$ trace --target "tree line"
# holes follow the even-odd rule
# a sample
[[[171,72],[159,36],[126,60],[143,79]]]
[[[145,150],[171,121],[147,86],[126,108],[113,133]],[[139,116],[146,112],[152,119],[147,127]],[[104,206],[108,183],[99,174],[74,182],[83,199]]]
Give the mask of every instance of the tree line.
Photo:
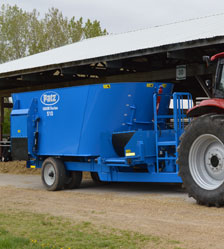
[[[95,20],[91,21],[90,19],[84,22],[82,17],[78,19],[74,17],[70,18],[63,16],[62,12],[55,8],[50,8],[43,18],[35,8],[32,12],[25,11],[16,5],[12,6],[2,4],[0,11],[0,63],[2,63],[37,53],[61,46],[79,41],[83,39],[99,36],[108,34],[107,33],[106,29],[102,29],[99,21]]]
[[[34,9],[33,11],[29,12],[23,10],[16,5],[12,6],[8,5],[0,5],[0,63],[2,63],[51,49],[61,46],[79,41],[83,39],[99,36],[108,34],[107,33],[106,29],[102,29],[99,21],[95,20],[91,21],[90,19],[84,22],[83,18],[76,19],[75,17],[69,18],[65,17],[57,8],[51,8],[42,18],[38,11]],[[5,109],[5,117],[3,127],[3,134],[10,134],[10,110]]]

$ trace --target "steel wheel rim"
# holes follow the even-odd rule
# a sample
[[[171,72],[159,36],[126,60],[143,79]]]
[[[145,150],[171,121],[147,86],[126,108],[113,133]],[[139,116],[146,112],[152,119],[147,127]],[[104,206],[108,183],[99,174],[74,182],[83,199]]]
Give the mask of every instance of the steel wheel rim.
[[[212,190],[216,189],[221,186],[224,181],[224,146],[222,142],[215,136],[210,134],[205,134],[198,137],[194,142],[191,147],[189,155],[189,166],[191,174],[195,182],[202,188],[206,190]]]
[[[46,183],[46,184],[50,186],[54,184],[56,176],[55,168],[54,168],[52,164],[50,164],[50,163],[46,165],[44,169],[44,179]]]

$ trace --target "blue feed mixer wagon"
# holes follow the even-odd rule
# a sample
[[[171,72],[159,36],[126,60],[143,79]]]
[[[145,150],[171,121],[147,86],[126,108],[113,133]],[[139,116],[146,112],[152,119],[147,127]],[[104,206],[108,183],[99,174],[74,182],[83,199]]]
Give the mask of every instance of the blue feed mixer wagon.
[[[57,190],[65,188],[74,188],[80,185],[83,171],[89,171],[94,181],[152,182],[182,182],[178,174],[178,167],[176,163],[177,155],[177,147],[179,143],[179,137],[182,133],[186,122],[186,116],[183,110],[183,101],[187,99],[189,109],[192,100],[188,93],[172,93],[173,85],[168,83],[132,83],[121,83],[90,85],[21,93],[12,95],[14,105],[11,114],[11,130],[12,156],[14,160],[27,160],[27,168],[42,168],[42,182],[48,190]],[[170,113],[170,101],[172,101],[172,113]]]

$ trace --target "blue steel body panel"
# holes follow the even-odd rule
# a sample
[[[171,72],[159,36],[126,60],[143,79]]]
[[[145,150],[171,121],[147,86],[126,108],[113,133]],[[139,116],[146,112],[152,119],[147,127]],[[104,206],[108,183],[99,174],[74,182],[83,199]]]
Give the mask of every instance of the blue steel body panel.
[[[28,137],[27,120],[27,116],[17,116],[16,119],[13,115],[11,118],[11,137],[18,138],[23,138]]]
[[[81,87],[77,87],[75,91],[73,91],[69,88],[56,89],[54,92],[59,93],[60,99],[56,104],[48,105],[41,103],[41,96],[45,93],[50,91],[41,91],[29,92],[18,94],[13,94],[13,102],[19,99],[20,109],[24,109],[29,108],[34,97],[38,99],[38,113],[40,117],[40,120],[38,129],[40,134],[39,139],[39,144],[38,155],[73,155],[78,154],[78,150],[81,131],[83,119],[88,92],[88,86]]]
[[[155,163],[156,159],[156,155],[155,138],[155,134],[153,130],[149,130],[151,131],[137,131],[126,145],[125,148],[125,152],[133,153],[136,155],[132,156],[129,156],[129,158],[134,158],[137,156],[138,156],[137,161],[139,161],[141,163],[146,163],[148,164]]]
[[[153,102],[153,94],[159,90],[160,83],[153,83],[153,87],[147,87],[147,83],[115,83],[104,89],[104,85],[89,85],[85,86],[64,88],[44,91],[40,91],[20,93],[12,95],[14,104],[17,100],[19,103],[13,112],[18,112],[30,108],[33,98],[37,99],[37,107],[40,120],[38,125],[39,137],[39,147],[36,155],[73,156],[104,156],[112,157],[117,156],[113,148],[111,140],[111,134],[116,131],[121,131],[143,129],[152,129],[153,112],[152,108]],[[167,113],[169,104],[169,98],[162,98],[160,112]],[[163,91],[169,93],[172,91],[172,84],[167,84]],[[14,126],[12,126],[12,138],[14,134]],[[132,106],[136,107],[133,113]]]

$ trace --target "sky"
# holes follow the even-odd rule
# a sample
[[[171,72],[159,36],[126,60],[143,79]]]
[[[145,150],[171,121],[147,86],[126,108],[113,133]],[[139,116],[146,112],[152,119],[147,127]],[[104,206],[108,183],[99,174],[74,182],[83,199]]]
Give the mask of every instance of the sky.
[[[99,20],[102,28],[106,28],[109,33],[120,33],[142,29],[154,26],[160,25],[201,17],[222,13],[224,13],[224,0],[137,0],[139,1],[133,0],[0,0],[0,4],[5,4],[16,5],[20,7],[24,10],[31,11],[35,8],[39,11],[42,16],[47,12],[49,8],[54,7],[62,11],[63,15],[69,18],[73,16],[77,19],[83,17],[85,21],[89,18],[91,20]]]

